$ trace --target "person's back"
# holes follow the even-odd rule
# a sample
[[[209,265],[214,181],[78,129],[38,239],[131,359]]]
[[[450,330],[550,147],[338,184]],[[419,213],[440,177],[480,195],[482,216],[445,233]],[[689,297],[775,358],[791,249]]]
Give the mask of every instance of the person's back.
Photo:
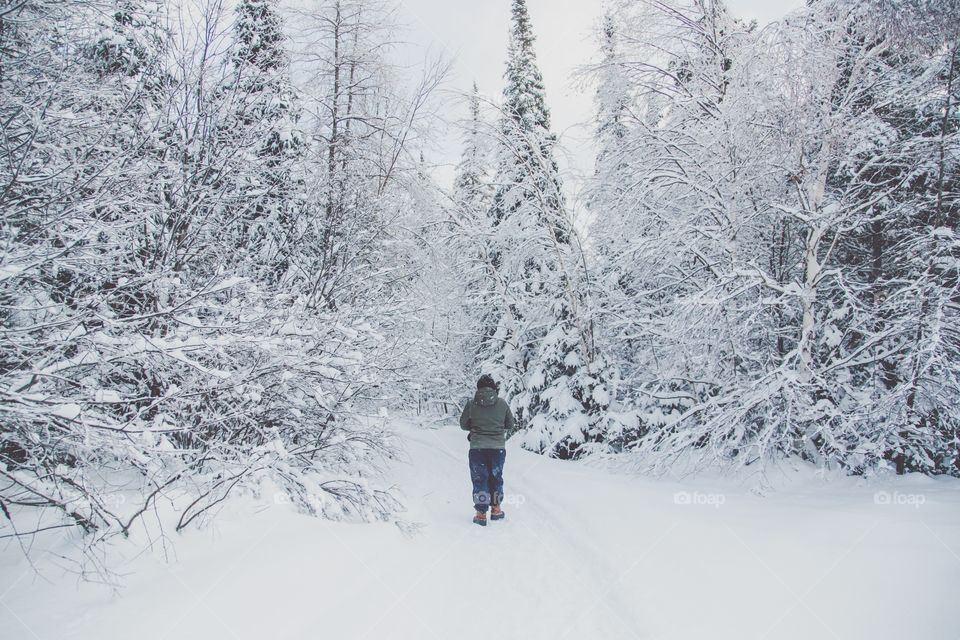
[[[473,399],[468,401],[461,418],[461,428],[470,431],[470,441],[472,449],[497,449],[504,448],[508,431],[513,429],[513,418],[506,401],[498,396],[497,390],[485,386],[477,389]]]
[[[460,427],[469,433],[470,446],[469,461],[476,513],[473,522],[486,526],[486,510],[492,506],[491,519],[498,520],[505,516],[500,506],[503,494],[503,483],[502,472],[505,459],[505,445],[507,437],[514,428],[514,418],[506,401],[498,396],[496,383],[488,374],[480,377],[473,399],[466,402],[460,418]]]

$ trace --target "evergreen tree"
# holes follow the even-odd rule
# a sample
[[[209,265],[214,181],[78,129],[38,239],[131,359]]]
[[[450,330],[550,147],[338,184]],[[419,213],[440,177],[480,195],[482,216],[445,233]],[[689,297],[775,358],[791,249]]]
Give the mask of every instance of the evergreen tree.
[[[233,64],[233,82],[226,89],[235,102],[235,115],[225,123],[225,135],[232,137],[242,146],[249,143],[250,151],[243,158],[238,188],[243,192],[244,214],[239,217],[241,231],[238,239],[248,250],[262,253],[261,258],[269,267],[268,274],[273,278],[281,278],[289,267],[290,253],[296,250],[298,208],[300,204],[298,190],[302,189],[302,181],[294,171],[302,156],[304,142],[297,128],[299,113],[296,94],[289,78],[289,61],[284,45],[283,23],[276,0],[242,0],[235,10]]]
[[[490,215],[494,229],[491,247],[491,260],[499,290],[496,331],[485,359],[487,370],[504,383],[503,391],[514,399],[516,415],[522,424],[528,412],[520,398],[528,368],[546,324],[538,315],[548,281],[556,271],[557,244],[569,241],[558,168],[553,157],[554,137],[550,131],[550,117],[545,101],[543,79],[536,62],[531,22],[525,0],[514,0],[499,135],[494,195]]]
[[[493,192],[488,164],[489,154],[488,132],[483,131],[485,124],[482,118],[479,91],[475,82],[468,103],[470,117],[466,125],[462,156],[457,166],[453,189],[454,211],[454,241],[449,243],[450,257],[458,266],[463,289],[461,300],[466,307],[466,322],[469,335],[480,337],[465,349],[471,354],[466,366],[474,370],[479,364],[478,359],[489,349],[497,323],[496,310],[488,302],[495,297],[496,284],[491,261],[491,247],[490,238],[492,227],[490,213]]]
[[[525,0],[514,0],[512,8],[512,26],[509,44],[501,132],[502,139],[492,214],[496,225],[509,221],[523,229],[530,229],[540,225],[550,229],[560,243],[569,244],[570,227],[566,216],[559,171],[552,152],[557,140],[550,130],[550,114],[546,105],[543,79],[536,62],[533,31]]]
[[[468,102],[470,117],[465,135],[463,152],[456,169],[453,194],[455,203],[463,212],[473,217],[487,216],[490,210],[490,202],[492,195],[488,164],[488,146],[484,137],[479,90],[475,82]]]
[[[491,217],[494,227],[492,266],[501,302],[485,369],[503,382],[506,395],[511,396],[518,423],[527,429],[522,444],[536,451],[565,457],[577,454],[584,441],[597,439],[607,430],[595,424],[605,420],[610,397],[605,388],[607,371],[596,357],[581,284],[581,257],[566,210],[558,167],[552,153],[557,141],[550,130],[550,116],[545,101],[543,80],[536,62],[532,27],[525,0],[513,0],[499,155]]]

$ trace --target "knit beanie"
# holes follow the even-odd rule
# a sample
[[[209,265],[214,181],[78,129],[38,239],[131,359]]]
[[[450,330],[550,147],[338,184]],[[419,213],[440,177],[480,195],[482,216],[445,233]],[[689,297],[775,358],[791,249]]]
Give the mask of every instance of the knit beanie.
[[[490,375],[484,373],[479,379],[477,383],[477,388],[479,389],[485,387],[495,390],[499,389],[496,383]]]

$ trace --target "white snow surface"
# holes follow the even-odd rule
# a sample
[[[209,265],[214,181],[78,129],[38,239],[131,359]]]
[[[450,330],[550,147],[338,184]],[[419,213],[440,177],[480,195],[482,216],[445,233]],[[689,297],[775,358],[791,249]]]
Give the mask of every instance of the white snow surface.
[[[820,476],[807,467],[770,475],[766,496],[730,479],[663,480],[620,475],[586,465],[547,459],[509,444],[505,470],[507,519],[481,528],[473,523],[464,434],[453,424],[436,431],[405,424],[397,427],[406,449],[392,470],[409,510],[396,522],[361,524],[331,522],[296,513],[291,506],[269,496],[234,499],[204,528],[170,536],[166,557],[160,544],[132,559],[121,570],[127,575],[120,591],[78,580],[40,539],[32,551],[39,577],[10,539],[0,544],[0,614],[4,638],[189,639],[453,639],[494,638],[541,639],[956,638],[955,610],[960,585],[960,481],[914,476],[870,480]]]

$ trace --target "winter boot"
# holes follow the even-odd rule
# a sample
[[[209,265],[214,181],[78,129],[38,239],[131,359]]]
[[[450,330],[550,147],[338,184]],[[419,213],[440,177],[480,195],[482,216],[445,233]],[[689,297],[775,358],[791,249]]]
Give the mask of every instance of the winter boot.
[[[494,521],[501,520],[505,518],[505,514],[502,509],[498,506],[494,505],[491,509],[490,519]]]
[[[481,526],[487,526],[487,520],[486,513],[480,512],[476,512],[472,522]]]

